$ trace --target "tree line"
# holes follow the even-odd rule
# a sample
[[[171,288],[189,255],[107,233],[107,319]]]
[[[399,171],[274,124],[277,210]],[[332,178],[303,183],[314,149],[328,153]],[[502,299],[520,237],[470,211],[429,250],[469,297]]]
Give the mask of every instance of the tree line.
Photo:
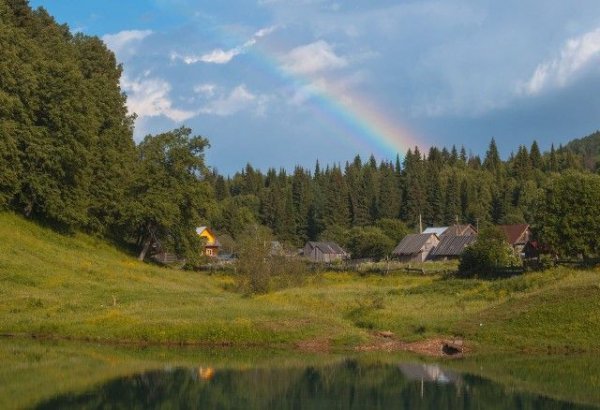
[[[33,11],[26,0],[0,0],[0,206],[68,232],[78,230],[112,239],[135,248],[142,260],[153,247],[165,248],[193,261],[201,244],[193,229],[204,224],[215,228],[225,244],[239,239],[248,228],[256,224],[267,226],[277,239],[296,248],[308,240],[336,240],[357,256],[382,257],[407,233],[417,229],[419,218],[424,226],[449,225],[458,222],[476,225],[529,222],[535,226],[542,240],[566,253],[593,254],[600,250],[590,229],[600,229],[597,195],[600,191],[592,142],[583,139],[573,147],[560,147],[541,153],[537,143],[521,147],[505,161],[501,159],[494,138],[483,158],[466,152],[465,147],[431,148],[425,154],[416,146],[392,161],[376,161],[374,157],[364,159],[358,156],[344,164],[322,165],[317,161],[312,170],[298,166],[292,171],[269,169],[265,173],[249,165],[230,177],[208,167],[203,157],[209,141],[184,127],[157,135],[149,135],[137,145],[133,139],[134,116],[127,114],[126,97],[119,85],[122,69],[104,43],[96,37],[71,33],[66,25],[59,25],[42,7]],[[589,237],[567,240],[567,234],[590,232]]]
[[[398,155],[395,161],[376,161],[372,155],[365,161],[358,155],[353,161],[322,168],[318,161],[312,171],[298,166],[290,175],[285,169],[270,169],[265,174],[249,165],[231,177],[226,177],[213,170],[208,176],[215,193],[217,204],[212,222],[217,230],[236,238],[248,224],[258,223],[267,226],[281,240],[300,247],[307,240],[334,240],[345,246],[357,257],[383,257],[409,232],[418,232],[420,221],[423,227],[470,223],[475,226],[523,223],[531,224],[545,241],[558,249],[565,246],[551,235],[567,231],[561,227],[551,228],[554,216],[569,215],[572,221],[580,210],[581,225],[599,208],[587,199],[599,186],[599,177],[586,168],[583,156],[561,146],[542,153],[534,140],[530,147],[522,146],[505,161],[500,158],[496,141],[492,138],[484,157],[467,153],[464,147],[451,149],[432,147],[424,155],[417,146],[408,150],[401,161]],[[592,253],[600,249],[595,246],[577,246],[567,252]],[[583,225],[575,229],[583,234]],[[557,186],[565,187],[564,191],[557,191]],[[579,192],[572,192],[579,185]]]

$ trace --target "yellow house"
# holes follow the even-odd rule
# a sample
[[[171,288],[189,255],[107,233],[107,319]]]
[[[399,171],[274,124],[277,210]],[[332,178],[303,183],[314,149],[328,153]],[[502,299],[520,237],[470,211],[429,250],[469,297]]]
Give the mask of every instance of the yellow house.
[[[218,256],[218,253],[220,245],[219,240],[211,229],[205,226],[196,228],[197,234],[201,237],[205,239],[204,251],[205,255],[210,257],[214,257]]]

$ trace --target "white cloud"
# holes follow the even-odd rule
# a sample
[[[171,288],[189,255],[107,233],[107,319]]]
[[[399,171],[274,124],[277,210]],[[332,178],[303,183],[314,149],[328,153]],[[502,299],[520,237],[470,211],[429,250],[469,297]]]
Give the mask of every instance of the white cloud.
[[[331,46],[326,41],[320,40],[313,43],[298,47],[292,50],[285,56],[283,65],[286,70],[296,74],[314,74],[319,72],[342,68],[348,64],[347,60],[342,57],[337,56]]]
[[[270,27],[263,28],[254,33],[252,37],[243,44],[228,50],[219,49],[215,49],[207,53],[199,55],[182,55],[175,53],[171,53],[171,60],[181,59],[186,64],[194,64],[200,62],[211,64],[227,64],[237,56],[245,52],[257,43],[258,39],[262,38],[274,32],[277,28],[275,25]]]
[[[600,28],[580,36],[568,40],[561,50],[559,56],[554,59],[538,65],[530,79],[519,87],[521,92],[531,95],[538,94],[548,88],[558,88],[563,87],[568,84],[571,80],[584,70],[593,64],[597,64],[600,59]]]
[[[217,89],[217,86],[214,84],[207,83],[205,84],[199,84],[195,86],[194,86],[193,90],[195,93],[200,94],[204,96],[209,98],[214,96]]]
[[[228,116],[243,110],[254,109],[257,114],[261,116],[264,112],[268,98],[265,96],[258,96],[252,93],[242,84],[233,89],[230,93],[214,100],[200,109],[199,113],[221,116]]]
[[[173,103],[169,97],[171,86],[168,82],[158,78],[150,78],[144,77],[131,80],[127,76],[123,76],[121,82],[122,87],[127,94],[127,105],[130,112],[135,113],[140,117],[147,117],[164,116],[174,121],[179,122],[184,121],[196,115],[196,113],[192,111],[178,109],[173,107]]]
[[[126,51],[126,47],[130,46],[132,42],[140,41],[147,37],[154,32],[150,30],[126,30],[115,34],[108,34],[103,36],[102,39],[107,45],[116,55],[120,56]]]

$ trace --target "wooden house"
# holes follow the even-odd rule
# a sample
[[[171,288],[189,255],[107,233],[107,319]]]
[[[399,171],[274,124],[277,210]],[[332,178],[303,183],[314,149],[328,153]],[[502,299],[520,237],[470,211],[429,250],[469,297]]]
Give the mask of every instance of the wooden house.
[[[523,256],[526,244],[529,242],[532,236],[529,224],[514,224],[512,225],[499,225],[499,227],[504,234],[508,243],[509,243],[517,255]]]
[[[334,242],[313,242],[311,241],[306,244],[303,250],[304,256],[313,262],[326,263],[330,263],[345,260],[350,258],[350,254]]]
[[[477,238],[477,235],[451,235],[447,234],[442,236],[437,246],[430,253],[429,257],[434,260],[439,260],[458,259],[462,254],[465,248],[475,242]]]
[[[439,243],[439,237],[434,233],[424,233],[422,234],[409,234],[402,240],[392,252],[392,256],[398,259],[402,262],[424,262],[428,257],[430,253]]]
[[[205,226],[200,227],[196,228],[196,233],[205,240],[204,247],[204,255],[211,257],[217,257],[219,253],[220,243],[214,232],[209,228]]]
[[[468,236],[477,235],[477,229],[470,224],[460,225],[462,224],[456,224],[447,228],[441,235],[444,236]]]

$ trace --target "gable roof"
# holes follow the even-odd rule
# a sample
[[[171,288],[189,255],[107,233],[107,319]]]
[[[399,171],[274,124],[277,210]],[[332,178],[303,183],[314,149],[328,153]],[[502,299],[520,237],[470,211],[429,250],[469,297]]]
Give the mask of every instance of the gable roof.
[[[433,233],[424,233],[422,234],[410,234],[404,237],[402,240],[392,252],[395,255],[412,255],[417,253],[421,251],[423,247],[431,237],[435,237],[437,240],[437,235]]]
[[[476,241],[478,235],[445,235],[440,238],[440,241],[430,254],[430,256],[435,257],[456,256],[460,256],[465,248],[466,247]]]
[[[498,226],[503,232],[509,244],[513,245],[517,244],[522,235],[529,229],[529,224],[514,224],[512,225],[500,225]]]
[[[219,239],[218,239],[213,231],[209,228],[205,226],[201,226],[196,228],[196,233],[201,236],[204,232],[205,233],[209,236],[214,238],[214,241],[207,241],[206,246],[219,247],[221,246]]]
[[[345,255],[348,253],[335,242],[315,242],[311,241],[306,244],[311,247],[311,249],[318,248],[323,254],[330,254]]]
[[[421,233],[424,234],[436,234],[438,237],[444,233],[448,228],[449,227],[428,227]]]
[[[447,228],[442,234],[443,235],[450,235],[457,236],[472,235],[477,233],[477,230],[470,224],[465,224],[463,225],[453,225]]]

